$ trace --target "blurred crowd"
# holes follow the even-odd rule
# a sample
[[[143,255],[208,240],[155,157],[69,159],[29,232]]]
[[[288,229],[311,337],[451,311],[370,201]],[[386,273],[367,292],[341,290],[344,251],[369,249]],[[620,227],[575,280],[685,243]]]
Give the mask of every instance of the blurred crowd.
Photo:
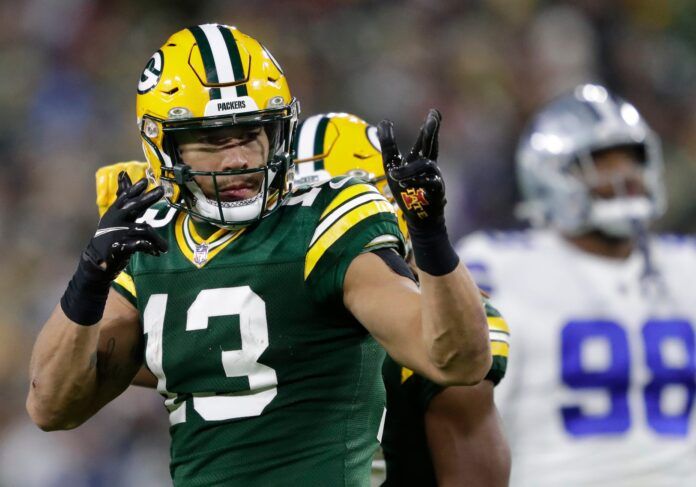
[[[305,0],[219,1],[149,0],[28,0],[0,3],[0,168],[0,329],[0,486],[69,486],[168,485],[166,414],[155,392],[133,389],[77,431],[45,434],[31,425],[24,410],[29,352],[34,337],[59,298],[97,221],[93,174],[100,164],[142,158],[134,114],[135,86],[145,62],[170,34],[183,27],[206,22],[228,23],[261,40],[281,63],[304,115],[329,111],[350,111],[374,123],[386,117],[395,121],[398,140],[411,141],[428,107],[442,110],[441,161],[448,182],[449,224],[453,240],[475,229],[520,227],[513,214],[517,195],[514,167],[515,141],[529,115],[551,98],[584,81],[602,82],[635,104],[663,139],[670,209],[657,229],[672,232],[696,231],[696,202],[691,185],[696,179],[696,3],[688,0],[578,0],[556,1],[528,0]]]

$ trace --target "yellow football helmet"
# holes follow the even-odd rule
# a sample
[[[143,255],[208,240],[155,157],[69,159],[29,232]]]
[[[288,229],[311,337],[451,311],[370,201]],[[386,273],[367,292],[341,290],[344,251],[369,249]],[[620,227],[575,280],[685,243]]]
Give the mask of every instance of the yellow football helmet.
[[[296,175],[295,182],[297,186],[323,181],[335,176],[348,175],[361,178],[374,185],[387,199],[393,203],[397,211],[399,226],[404,236],[408,239],[408,231],[403,214],[395,203],[386,180],[376,128],[357,116],[346,113],[326,113],[312,116],[300,123],[295,140],[295,165]]]
[[[136,109],[143,147],[153,179],[161,181],[169,204],[188,212],[197,218],[223,227],[236,228],[248,225],[271,213],[291,191],[293,180],[293,168],[290,154],[300,104],[292,97],[283,71],[267,49],[254,39],[229,26],[216,24],[205,24],[182,30],[176,33],[150,58],[139,79]],[[235,126],[262,127],[269,139],[270,147],[266,164],[259,168],[218,171],[194,171],[180,159],[178,141],[182,135],[213,129],[217,130]],[[225,176],[264,173],[264,182],[257,196],[239,201],[223,201],[217,189],[217,178]],[[193,177],[211,177],[215,189],[215,199],[205,195]]]

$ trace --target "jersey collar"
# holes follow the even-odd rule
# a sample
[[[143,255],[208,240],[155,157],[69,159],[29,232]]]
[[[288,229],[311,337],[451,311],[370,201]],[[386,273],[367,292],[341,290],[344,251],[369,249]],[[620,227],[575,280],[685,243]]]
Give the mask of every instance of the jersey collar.
[[[219,229],[206,238],[202,237],[197,230],[191,216],[182,211],[177,217],[175,224],[175,235],[178,246],[184,256],[194,265],[198,268],[202,268],[204,266],[226,247],[234,241],[244,232],[244,228],[237,230]]]

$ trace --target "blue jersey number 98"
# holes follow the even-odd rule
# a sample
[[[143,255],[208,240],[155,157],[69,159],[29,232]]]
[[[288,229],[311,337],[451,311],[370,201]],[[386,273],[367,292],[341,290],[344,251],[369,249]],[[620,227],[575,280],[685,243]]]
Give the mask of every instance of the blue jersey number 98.
[[[565,406],[561,410],[565,431],[576,436],[622,434],[631,427],[631,414],[628,396],[631,377],[631,353],[626,330],[617,322],[605,320],[579,320],[570,322],[563,327],[561,336],[562,380],[568,387],[579,390],[604,390],[608,396],[610,406],[605,414],[588,414],[579,406]],[[696,390],[696,359],[694,330],[687,320],[669,320],[650,320],[643,325],[641,337],[645,352],[645,363],[651,374],[649,382],[641,386],[647,424],[659,435],[684,436],[688,433],[689,420]],[[583,351],[593,340],[609,350],[608,360],[603,368],[592,367],[583,360]],[[664,411],[662,407],[662,399],[668,388],[680,388],[683,392],[683,405],[676,410]]]

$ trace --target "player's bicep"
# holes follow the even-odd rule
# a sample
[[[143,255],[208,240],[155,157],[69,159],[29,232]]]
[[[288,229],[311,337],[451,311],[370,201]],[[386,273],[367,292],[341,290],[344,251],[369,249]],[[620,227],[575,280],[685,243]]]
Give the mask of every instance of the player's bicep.
[[[395,272],[377,255],[368,252],[360,255],[352,261],[346,273],[343,289],[343,298],[345,306],[397,362],[435,381],[439,381],[439,375],[435,367],[430,364],[422,334],[420,290],[414,281]]]
[[[143,338],[137,310],[128,300],[111,288],[107,301],[103,317],[100,323],[100,329],[98,347],[93,357],[93,362],[96,368],[98,385],[97,392],[97,402],[100,407],[113,399],[126,389],[133,379],[143,362]]]
[[[428,406],[425,416],[426,435],[438,483],[442,486],[466,485],[491,487],[508,485],[510,466],[510,452],[493,399],[493,383],[486,380],[474,386],[459,386],[446,388],[434,397]]]

